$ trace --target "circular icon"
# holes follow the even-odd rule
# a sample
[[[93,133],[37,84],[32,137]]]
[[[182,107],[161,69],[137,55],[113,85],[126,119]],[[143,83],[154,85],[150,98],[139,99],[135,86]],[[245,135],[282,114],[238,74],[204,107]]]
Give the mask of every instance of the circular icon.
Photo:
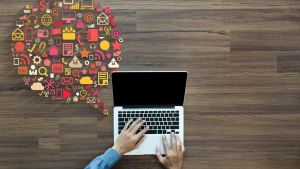
[[[76,96],[79,96],[79,92],[76,92]]]
[[[114,29],[111,33],[112,38],[117,39],[119,39],[117,38],[121,35],[121,31],[118,29]]]
[[[52,17],[48,14],[44,14],[41,18],[41,23],[45,26],[49,26],[52,22]]]
[[[117,57],[117,61],[120,61],[118,62],[122,61],[122,59],[119,55],[119,57]]]
[[[119,42],[122,43],[123,42],[123,38],[119,38]]]
[[[108,112],[108,110],[104,110],[103,113],[105,115],[109,115]]]
[[[81,13],[77,13],[77,17],[80,18],[82,18],[83,14]]]
[[[54,41],[53,39],[49,39],[48,43],[50,44],[48,45],[53,45]]]
[[[91,22],[93,20],[94,16],[92,13],[89,12],[85,14],[84,19],[86,22]]]
[[[53,8],[51,11],[51,15],[54,17],[55,17],[59,16],[60,12],[61,11],[57,8]]]
[[[103,50],[109,51],[108,50],[110,46],[110,43],[106,40],[104,40],[100,43],[100,48]]]
[[[89,60],[86,60],[85,63],[85,65],[89,65],[90,61],[89,63]]]
[[[38,70],[39,74],[42,75],[48,76],[46,67],[40,67]],[[44,69],[44,73],[39,72],[41,71],[39,70]]]
[[[98,109],[96,108],[98,108],[98,104],[94,104],[94,108]]]
[[[57,99],[56,98],[53,94],[52,99],[53,100]]]
[[[82,97],[86,97],[87,95],[87,91],[85,90],[81,90],[80,93],[81,98]]]
[[[40,56],[36,55],[36,57],[35,55],[33,59],[32,59],[34,64],[38,65],[39,64],[40,64],[42,60]]]
[[[72,75],[75,77],[79,77],[80,79],[79,71],[76,69],[75,68],[72,72]]]
[[[105,3],[103,2],[101,3],[100,4],[100,8],[104,8],[105,7]]]
[[[28,27],[30,25],[27,23],[25,23],[25,27]]]
[[[19,52],[23,52],[23,51],[25,47],[24,43],[20,42],[17,42],[15,45],[15,50]]]
[[[40,38],[36,38],[35,41],[35,43],[39,43],[40,42]]]
[[[14,43],[12,43],[11,46],[14,46]]]
[[[50,66],[51,62],[49,59],[45,59],[47,60],[44,60],[44,65],[46,66]]]

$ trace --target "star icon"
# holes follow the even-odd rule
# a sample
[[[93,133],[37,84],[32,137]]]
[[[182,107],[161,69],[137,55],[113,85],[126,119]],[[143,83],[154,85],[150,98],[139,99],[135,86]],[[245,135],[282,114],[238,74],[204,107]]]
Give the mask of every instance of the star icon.
[[[85,74],[87,73],[87,70],[83,69],[85,70],[82,70],[82,73]]]
[[[108,53],[106,56],[108,57],[106,58],[111,58],[111,54]]]
[[[87,51],[84,47],[84,50],[80,52],[82,54],[81,58],[85,58],[84,57],[88,58],[88,53],[89,55],[90,51]]]
[[[112,44],[114,48],[112,49],[115,50],[117,49],[120,50],[120,45],[121,47],[122,43],[118,43],[117,39],[116,42]]]

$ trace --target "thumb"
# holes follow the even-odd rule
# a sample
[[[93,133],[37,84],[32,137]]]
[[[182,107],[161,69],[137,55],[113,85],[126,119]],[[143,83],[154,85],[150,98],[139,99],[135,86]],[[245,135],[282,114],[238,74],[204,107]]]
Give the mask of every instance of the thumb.
[[[158,159],[161,163],[163,162],[163,158],[161,154],[160,148],[157,147],[156,150],[157,150],[156,155]]]
[[[138,141],[135,147],[136,150],[143,142],[147,137],[148,136],[143,136],[143,138]]]

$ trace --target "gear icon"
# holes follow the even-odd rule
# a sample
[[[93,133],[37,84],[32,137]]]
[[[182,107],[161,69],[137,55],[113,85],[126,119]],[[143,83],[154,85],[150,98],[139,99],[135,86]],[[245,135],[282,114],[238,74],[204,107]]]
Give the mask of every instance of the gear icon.
[[[35,55],[33,59],[32,59],[34,64],[38,65],[39,64],[40,64],[42,60],[40,56],[36,55],[36,57]]]

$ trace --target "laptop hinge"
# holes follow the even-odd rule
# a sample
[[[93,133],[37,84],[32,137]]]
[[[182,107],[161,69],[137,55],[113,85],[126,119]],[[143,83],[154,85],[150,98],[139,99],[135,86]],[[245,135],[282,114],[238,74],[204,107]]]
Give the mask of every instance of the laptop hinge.
[[[162,109],[175,109],[175,106],[173,105],[124,105],[121,107],[126,108],[132,108],[145,109],[150,108],[148,109],[153,109],[157,108]]]

